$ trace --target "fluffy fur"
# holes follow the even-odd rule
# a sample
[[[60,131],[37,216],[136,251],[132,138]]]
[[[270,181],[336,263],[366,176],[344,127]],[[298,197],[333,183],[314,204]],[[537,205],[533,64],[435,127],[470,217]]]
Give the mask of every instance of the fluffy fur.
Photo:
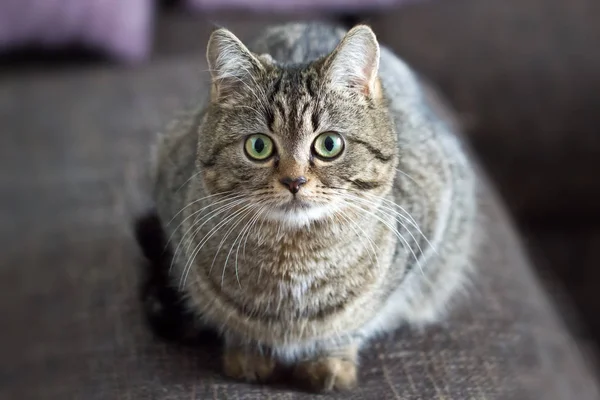
[[[185,294],[187,305],[203,323],[220,331],[225,340],[224,371],[232,377],[253,381],[269,379],[281,364],[294,367],[294,377],[318,390],[347,389],[356,384],[357,352],[370,337],[396,328],[403,322],[419,325],[439,319],[466,277],[475,210],[474,173],[456,136],[429,105],[413,72],[385,47],[380,48],[370,27],[358,26],[347,33],[335,27],[315,24],[293,24],[269,28],[247,49],[229,30],[217,29],[210,38],[207,55],[212,77],[211,95],[202,100],[195,111],[183,116],[169,128],[158,147],[155,188],[156,208],[169,238],[174,256],[171,266],[171,283]],[[315,138],[323,132],[338,132],[346,145],[340,156],[329,161],[316,156],[312,148]],[[270,136],[276,152],[265,161],[253,161],[244,151],[245,138],[258,132]],[[279,181],[302,176],[308,180],[295,195]]]

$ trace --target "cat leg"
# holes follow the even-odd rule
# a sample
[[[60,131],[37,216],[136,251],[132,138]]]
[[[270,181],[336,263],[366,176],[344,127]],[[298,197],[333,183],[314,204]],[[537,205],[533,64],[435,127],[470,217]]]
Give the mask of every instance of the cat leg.
[[[233,338],[225,336],[225,345],[223,357],[223,370],[226,375],[232,378],[249,382],[264,382],[271,379],[274,374],[276,366],[276,361],[268,352],[264,352],[254,346],[243,344]]]
[[[359,345],[355,343],[332,349],[320,353],[317,357],[308,360],[304,360],[295,365],[293,373],[295,378],[299,383],[307,385],[310,389],[318,392],[329,391],[342,391],[351,389],[357,385],[358,353]]]

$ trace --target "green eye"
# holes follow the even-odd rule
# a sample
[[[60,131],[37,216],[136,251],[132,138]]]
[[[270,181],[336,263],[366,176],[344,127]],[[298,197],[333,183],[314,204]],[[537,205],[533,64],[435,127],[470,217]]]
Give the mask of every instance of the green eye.
[[[255,134],[248,137],[245,143],[245,150],[248,156],[253,159],[258,160],[264,160],[271,156],[273,152],[273,143],[271,139],[267,136],[262,134]]]
[[[320,135],[316,138],[313,146],[314,150],[318,156],[329,159],[334,158],[342,152],[344,148],[344,142],[340,134],[333,132],[327,132]]]

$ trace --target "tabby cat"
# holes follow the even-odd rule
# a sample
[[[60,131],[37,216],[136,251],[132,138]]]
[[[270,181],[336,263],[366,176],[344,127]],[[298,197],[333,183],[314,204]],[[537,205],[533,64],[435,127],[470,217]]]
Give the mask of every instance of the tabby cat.
[[[406,323],[419,326],[440,319],[467,277],[475,208],[474,172],[452,128],[435,112],[415,74],[387,48],[380,47],[372,30],[362,24],[348,31],[322,24],[287,24],[266,29],[249,48],[225,28],[214,31],[208,43],[207,57],[212,79],[210,95],[172,124],[157,146],[154,193],[157,212],[171,246],[170,283],[184,294],[185,304],[199,322],[218,331],[224,340],[223,369],[228,376],[245,381],[267,381],[281,369],[291,370],[294,378],[318,391],[350,389],[357,384],[358,352],[370,338]]]

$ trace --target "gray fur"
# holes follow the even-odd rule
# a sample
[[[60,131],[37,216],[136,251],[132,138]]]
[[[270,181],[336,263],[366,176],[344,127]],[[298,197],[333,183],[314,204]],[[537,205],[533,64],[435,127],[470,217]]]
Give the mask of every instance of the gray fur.
[[[225,372],[249,380],[260,379],[259,369],[237,373],[231,362],[248,363],[249,353],[287,364],[316,360],[331,367],[331,359],[356,362],[356,350],[372,336],[395,329],[403,323],[420,325],[440,319],[461,288],[468,273],[475,205],[474,173],[456,135],[431,106],[413,72],[387,48],[371,47],[368,27],[355,28],[344,40],[363,40],[367,52],[378,55],[378,80],[373,87],[350,75],[341,85],[333,76],[336,48],[346,33],[338,28],[319,24],[295,24],[269,28],[247,49],[243,46],[218,60],[210,50],[236,42],[230,33],[218,30],[209,46],[208,60],[230,74],[213,70],[213,96],[200,100],[195,111],[185,114],[168,129],[158,146],[155,193],[156,206],[177,254],[172,268],[173,284],[181,286],[191,306],[206,323],[220,330],[226,338]],[[304,174],[310,178],[302,193],[323,205],[321,212],[279,210],[292,196],[277,181],[282,175]],[[319,161],[310,155],[311,141],[322,131],[344,132],[347,148],[337,161]],[[277,156],[263,164],[250,161],[243,152],[244,137],[257,132],[271,135],[278,150]],[[228,203],[227,197],[213,194],[226,191],[239,203],[237,208],[226,209],[209,220],[200,218]],[[351,377],[338,376],[328,367],[335,378],[331,388],[346,388]],[[319,374],[310,363],[299,376]],[[242,58],[246,66],[227,81]],[[252,361],[264,369],[271,361]],[[241,356],[232,356],[231,349],[242,349]],[[235,215],[217,231],[218,224]],[[360,71],[374,64],[367,60]],[[361,43],[348,48],[363,50]]]

